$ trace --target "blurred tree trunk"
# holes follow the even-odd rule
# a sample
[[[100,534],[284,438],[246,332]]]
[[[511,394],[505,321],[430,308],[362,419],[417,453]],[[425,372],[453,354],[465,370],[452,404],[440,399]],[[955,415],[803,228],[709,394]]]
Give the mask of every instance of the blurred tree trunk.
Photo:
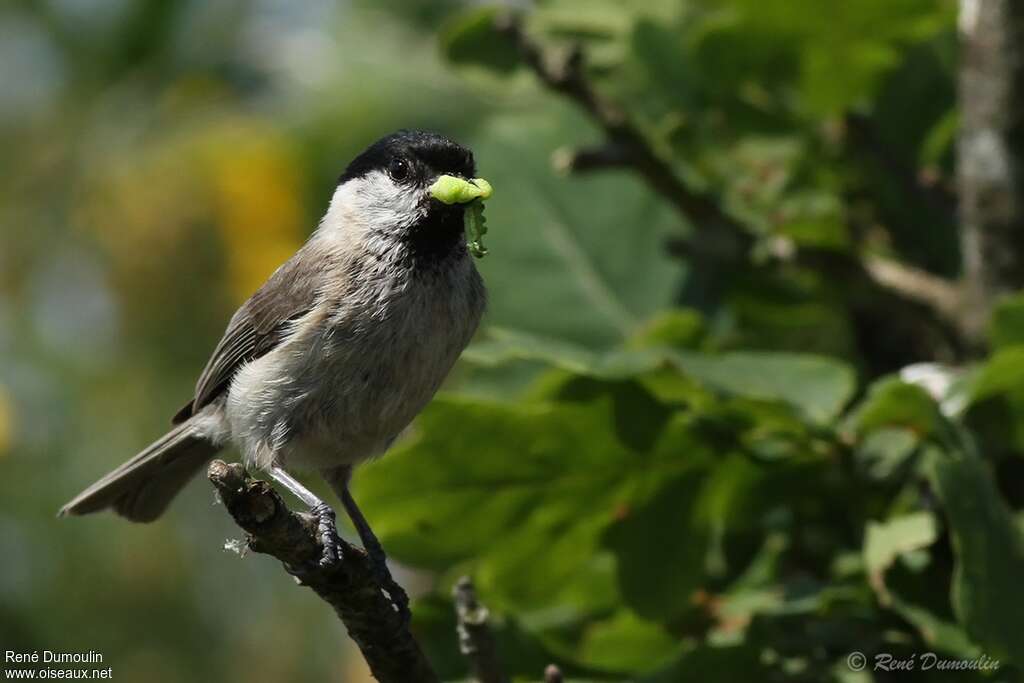
[[[1001,294],[1024,287],[1024,3],[1020,0],[960,0],[961,63],[959,81],[959,103],[962,120],[958,149],[958,183],[962,229],[962,249],[968,301],[966,324],[973,338],[980,338],[996,298]]]

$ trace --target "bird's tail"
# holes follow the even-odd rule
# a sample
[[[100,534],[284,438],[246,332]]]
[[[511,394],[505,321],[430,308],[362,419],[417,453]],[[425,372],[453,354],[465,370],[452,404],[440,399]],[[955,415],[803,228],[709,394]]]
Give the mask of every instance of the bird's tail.
[[[220,449],[208,439],[201,436],[192,419],[179,425],[132,458],[109,473],[82,492],[60,510],[59,515],[83,515],[111,508],[119,515],[136,522],[151,522],[159,517],[182,488]]]

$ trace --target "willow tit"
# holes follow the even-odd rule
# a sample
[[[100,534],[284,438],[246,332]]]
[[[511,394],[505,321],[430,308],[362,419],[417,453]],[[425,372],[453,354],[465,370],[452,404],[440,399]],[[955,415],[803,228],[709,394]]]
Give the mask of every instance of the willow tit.
[[[382,454],[431,399],[476,330],[485,306],[486,292],[464,238],[464,212],[471,202],[488,198],[491,186],[476,176],[472,152],[441,135],[417,131],[401,131],[377,141],[352,161],[339,179],[328,210],[310,239],[236,312],[197,383],[194,398],[174,417],[171,431],[85,490],[62,509],[60,515],[87,514],[109,508],[132,521],[149,522],[159,517],[182,487],[221,449],[234,442],[248,466],[261,469],[308,505],[318,519],[324,566],[337,560],[333,510],[287,472],[296,469],[317,469],[339,496],[369,553],[383,558],[382,552],[347,487],[355,464]]]

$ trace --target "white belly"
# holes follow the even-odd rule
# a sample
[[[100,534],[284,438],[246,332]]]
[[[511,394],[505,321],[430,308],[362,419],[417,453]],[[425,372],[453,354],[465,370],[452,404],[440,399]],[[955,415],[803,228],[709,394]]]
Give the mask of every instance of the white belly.
[[[462,275],[468,281],[452,281],[456,274],[411,283],[407,286],[339,302],[325,302],[297,324],[295,334],[275,350],[245,366],[234,378],[228,394],[227,413],[233,437],[248,463],[261,468],[273,463],[285,467],[319,469],[357,463],[383,453],[433,396],[476,329],[484,306],[482,283],[471,265]]]

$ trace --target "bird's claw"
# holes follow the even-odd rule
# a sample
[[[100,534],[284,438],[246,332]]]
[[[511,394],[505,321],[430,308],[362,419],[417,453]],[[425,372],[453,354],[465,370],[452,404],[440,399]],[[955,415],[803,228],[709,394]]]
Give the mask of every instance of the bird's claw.
[[[319,568],[328,569],[337,565],[341,558],[340,543],[337,533],[336,524],[336,516],[334,510],[322,502],[311,509],[311,513],[317,522],[317,537],[322,547],[322,553],[318,562]]]

